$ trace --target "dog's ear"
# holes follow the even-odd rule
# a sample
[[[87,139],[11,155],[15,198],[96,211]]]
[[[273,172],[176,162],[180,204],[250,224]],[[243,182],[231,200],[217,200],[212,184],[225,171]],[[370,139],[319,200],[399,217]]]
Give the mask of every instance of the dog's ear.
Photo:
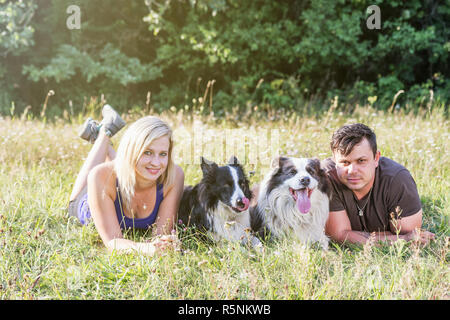
[[[311,158],[308,162],[308,166],[314,171],[316,175],[320,176],[324,176],[326,175],[325,171],[322,167],[321,162],[319,159],[315,158]]]
[[[273,158],[271,164],[271,168],[274,169],[279,167],[279,158],[281,157],[275,157],[277,158]]]
[[[284,162],[288,160],[288,158],[286,157],[278,156],[273,159],[271,163],[271,168],[273,169],[277,168],[281,168],[283,166]]]
[[[200,164],[203,174],[206,175],[217,168],[218,166],[215,162],[207,160],[207,159],[201,156],[200,158],[201,164]]]
[[[309,160],[309,164],[317,174],[320,174],[320,160],[316,158],[313,158]]]
[[[236,156],[232,155],[234,156],[231,156],[228,162],[228,164],[233,165],[241,165]]]
[[[327,194],[329,198],[331,195],[331,183],[328,176],[324,165],[319,159],[315,158],[311,159],[310,160],[308,166],[314,171],[315,175],[318,179],[319,183],[319,188],[322,192]]]

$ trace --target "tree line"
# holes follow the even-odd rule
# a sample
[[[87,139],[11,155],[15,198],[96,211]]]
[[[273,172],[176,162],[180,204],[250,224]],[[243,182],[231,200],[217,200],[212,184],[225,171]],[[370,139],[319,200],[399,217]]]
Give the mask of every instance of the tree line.
[[[308,101],[317,101],[317,105],[329,106],[329,100],[338,95],[340,102],[370,104],[379,109],[387,109],[392,106],[394,95],[400,108],[411,102],[416,108],[424,107],[429,99],[446,103],[450,96],[449,63],[450,45],[449,36],[450,6],[447,1],[429,0],[391,1],[377,0],[366,1],[306,0],[258,0],[250,1],[228,0],[137,0],[130,1],[110,0],[20,0],[14,1],[0,0],[0,113],[21,112],[29,105],[33,113],[39,113],[48,92],[54,90],[49,108],[53,114],[60,114],[64,109],[74,113],[81,111],[91,97],[103,97],[121,111],[150,102],[158,110],[199,106],[221,113],[234,107],[265,106],[303,111]],[[372,5],[380,7],[380,29],[369,29],[367,8]],[[71,5],[79,8],[80,28],[69,28],[67,22],[71,15],[66,9]]]

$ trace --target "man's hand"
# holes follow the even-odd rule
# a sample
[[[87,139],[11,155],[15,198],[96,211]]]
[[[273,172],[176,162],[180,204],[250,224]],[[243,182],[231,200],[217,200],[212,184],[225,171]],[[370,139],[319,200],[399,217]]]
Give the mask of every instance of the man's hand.
[[[417,228],[412,231],[404,235],[406,241],[412,241],[417,243],[426,245],[427,244],[432,240],[434,240],[435,236],[436,235],[428,231],[420,229],[421,228]]]

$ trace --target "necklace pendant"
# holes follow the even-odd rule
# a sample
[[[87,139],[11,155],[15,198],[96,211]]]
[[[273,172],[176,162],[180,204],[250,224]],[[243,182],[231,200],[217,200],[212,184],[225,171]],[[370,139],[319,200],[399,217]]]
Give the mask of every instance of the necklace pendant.
[[[363,216],[363,210],[360,209],[359,212],[359,216]]]

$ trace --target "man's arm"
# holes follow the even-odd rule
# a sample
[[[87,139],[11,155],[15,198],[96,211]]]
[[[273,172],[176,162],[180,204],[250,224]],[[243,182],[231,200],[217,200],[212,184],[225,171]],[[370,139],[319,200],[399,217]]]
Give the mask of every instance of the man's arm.
[[[396,229],[392,223],[390,229],[396,233],[387,231],[385,232],[377,232],[371,233],[351,230],[351,226],[350,221],[345,210],[341,211],[330,212],[325,228],[325,232],[331,239],[340,243],[348,242],[356,244],[364,244],[373,236],[375,241],[385,241],[394,242],[399,239],[403,239],[407,241],[413,240],[425,244],[434,238],[434,234],[427,231],[421,231],[420,229],[422,222],[422,210],[413,215],[397,220]]]
[[[420,243],[425,244],[434,239],[436,235],[426,230],[421,230],[422,222],[422,218],[423,214],[421,209],[418,212],[412,215],[396,220],[390,220],[390,229],[392,233],[396,236],[398,234],[400,239],[404,239],[407,241],[413,240]]]
[[[355,243],[363,244],[367,242],[368,238],[368,234],[364,232],[352,231],[350,221],[347,215],[346,210],[340,211],[334,211],[330,212],[327,222],[325,226],[325,232],[331,239],[340,243],[348,242]]]

